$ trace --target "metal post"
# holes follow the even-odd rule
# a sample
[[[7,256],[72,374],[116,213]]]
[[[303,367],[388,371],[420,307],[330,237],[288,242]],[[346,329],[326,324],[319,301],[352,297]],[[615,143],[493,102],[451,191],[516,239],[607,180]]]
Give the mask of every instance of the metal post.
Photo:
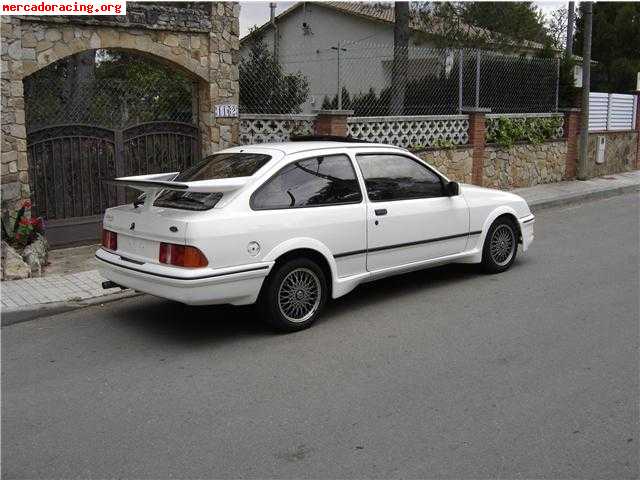
[[[338,110],[342,110],[342,91],[340,79],[340,51],[347,51],[346,49],[341,47],[340,42],[338,42],[336,47],[331,47],[331,49],[337,51],[337,87],[338,91],[337,92]]]
[[[462,113],[463,101],[462,94],[463,96],[463,84],[462,86],[463,78],[463,49],[459,49],[459,67],[458,78],[459,82],[458,95],[458,113]]]
[[[480,84],[481,54],[480,50],[476,50],[476,73],[475,96],[475,107],[479,109],[480,103]]]
[[[559,93],[560,71],[560,65],[561,61],[559,57],[556,60],[556,81],[555,102],[555,112],[558,112],[559,104]]]
[[[338,90],[337,94],[338,102],[338,110],[342,110],[342,95],[340,77],[340,55],[341,49],[340,42],[338,42],[337,47],[337,86]]]
[[[590,0],[584,3],[584,26],[583,49],[582,95],[581,108],[580,143],[579,153],[577,178],[580,180],[587,180],[588,137],[589,111],[590,81],[591,44],[592,30],[592,19],[593,5]]]

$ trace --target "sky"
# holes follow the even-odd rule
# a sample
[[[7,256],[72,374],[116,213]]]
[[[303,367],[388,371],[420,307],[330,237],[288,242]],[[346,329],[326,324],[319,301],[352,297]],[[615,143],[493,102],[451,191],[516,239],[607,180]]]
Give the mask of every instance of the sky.
[[[257,2],[240,1],[241,10],[240,11],[240,31],[241,37],[247,34],[250,28],[255,25],[260,26],[269,19],[270,11],[269,2],[255,1]],[[534,2],[542,11],[546,15],[559,8],[567,6],[567,2],[559,1],[539,1]],[[280,13],[296,3],[293,1],[276,2],[276,14]]]

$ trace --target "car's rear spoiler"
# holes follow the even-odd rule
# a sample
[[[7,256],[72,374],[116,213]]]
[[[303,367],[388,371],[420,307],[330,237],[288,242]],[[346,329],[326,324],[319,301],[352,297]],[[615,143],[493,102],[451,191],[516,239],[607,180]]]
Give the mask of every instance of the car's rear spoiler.
[[[134,188],[144,192],[157,191],[165,189],[189,192],[208,193],[233,191],[242,188],[248,181],[250,177],[242,177],[205,180],[189,182],[177,182],[170,180],[177,176],[179,172],[145,175],[115,178],[104,182],[116,186],[122,186]]]

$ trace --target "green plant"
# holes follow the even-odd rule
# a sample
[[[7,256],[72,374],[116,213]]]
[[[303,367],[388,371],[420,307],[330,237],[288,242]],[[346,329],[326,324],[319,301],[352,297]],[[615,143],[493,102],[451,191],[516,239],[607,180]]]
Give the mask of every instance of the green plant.
[[[42,217],[32,218],[31,215],[31,202],[27,199],[17,213],[11,241],[12,244],[22,248],[33,242],[38,234],[44,234],[44,221]]]
[[[455,147],[455,145],[452,140],[439,139],[435,141],[433,146],[436,148],[441,149],[451,149]]]
[[[562,117],[552,117],[515,118],[503,117],[499,117],[491,120],[491,126],[487,132],[487,143],[494,143],[504,149],[510,148],[517,142],[525,142],[533,144],[539,144],[554,138],[558,129],[562,124]]]
[[[286,73],[268,48],[261,37],[256,36],[248,47],[248,53],[241,61],[239,65],[239,100],[243,112],[258,113],[283,114],[298,113],[302,111],[302,107],[309,95],[309,86],[306,77],[301,73]]]

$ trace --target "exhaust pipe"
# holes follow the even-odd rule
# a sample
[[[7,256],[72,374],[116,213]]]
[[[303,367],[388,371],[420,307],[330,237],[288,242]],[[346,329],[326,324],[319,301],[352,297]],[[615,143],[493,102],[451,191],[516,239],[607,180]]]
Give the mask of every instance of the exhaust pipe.
[[[112,281],[106,281],[102,282],[102,288],[105,289],[119,288],[122,290],[126,289],[128,287],[124,287]]]

